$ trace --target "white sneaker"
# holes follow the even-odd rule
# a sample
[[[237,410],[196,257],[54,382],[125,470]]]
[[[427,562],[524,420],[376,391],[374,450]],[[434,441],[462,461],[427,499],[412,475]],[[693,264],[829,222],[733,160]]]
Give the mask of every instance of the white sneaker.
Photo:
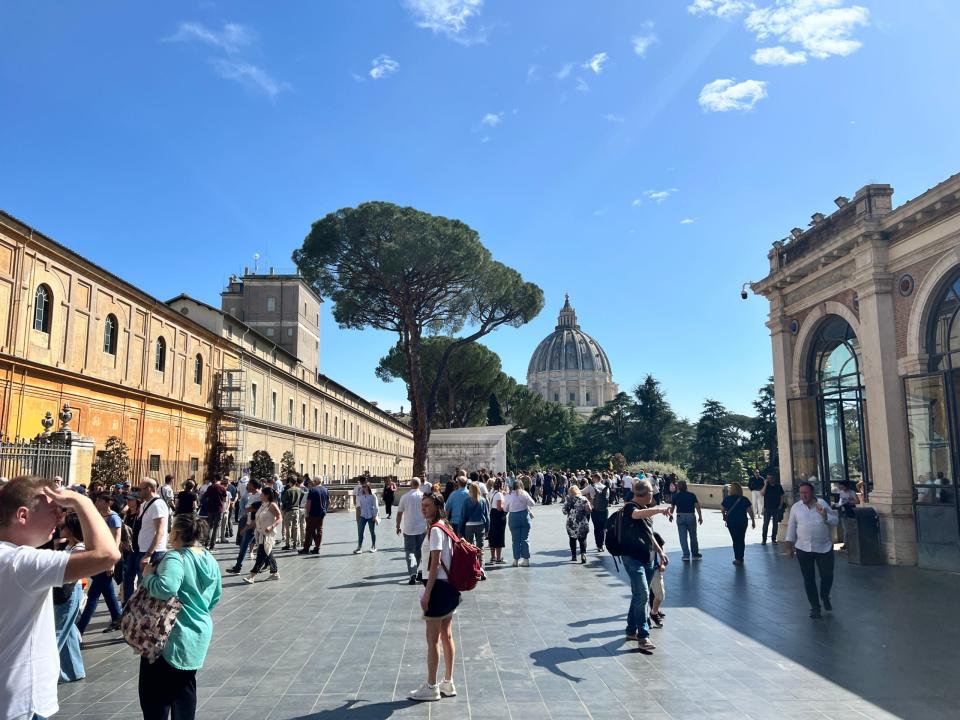
[[[518,560],[514,560],[512,564],[512,567],[518,567],[519,563]]]
[[[455,697],[457,693],[455,686],[452,680],[448,681],[444,680],[439,683],[439,687],[438,687],[441,697]]]
[[[377,548],[376,547],[372,547],[370,551],[371,553],[375,553],[377,552]]]
[[[519,566],[522,567],[529,567],[529,559],[526,558],[522,558],[519,562]]]
[[[423,683],[419,688],[408,695],[408,699],[416,701],[439,701],[441,697],[440,689],[438,685],[431,686],[427,683]]]
[[[255,582],[254,576],[247,576],[243,578],[242,577],[244,583],[253,585]]]
[[[278,573],[271,573],[268,577],[269,580],[277,581],[281,578],[280,577]]]
[[[357,547],[359,548],[355,549],[353,554],[361,554],[362,552],[362,548]]]

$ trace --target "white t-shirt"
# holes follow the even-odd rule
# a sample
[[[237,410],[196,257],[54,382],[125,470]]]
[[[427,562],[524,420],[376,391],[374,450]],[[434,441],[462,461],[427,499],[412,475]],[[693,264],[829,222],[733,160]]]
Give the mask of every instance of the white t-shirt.
[[[161,498],[157,498],[155,503],[153,498],[143,505],[145,509],[141,509],[141,527],[138,534],[138,546],[141,552],[147,552],[154,539],[156,531],[155,520],[160,518],[167,519],[169,515],[169,508]],[[167,551],[167,533],[164,533],[163,537],[153,551]]]
[[[474,484],[476,484],[479,490],[480,494],[484,497],[488,497],[488,489],[485,483],[478,482]]]
[[[527,510],[535,506],[533,498],[528,493],[510,492],[504,499],[504,509],[508,512],[515,512]]]
[[[627,475],[623,475],[622,480],[623,488],[627,490],[632,490],[634,486],[635,479],[631,476]]]
[[[421,511],[421,502],[424,494],[419,488],[418,489],[409,491],[402,496],[398,504],[398,512],[402,513],[401,518],[401,530],[404,535],[418,535],[426,533],[427,527],[426,521]]]
[[[0,669],[0,717],[4,720],[31,720],[34,714],[48,717],[58,712],[57,687],[60,669],[51,588],[62,584],[70,553],[19,546],[0,541]]]
[[[492,491],[492,496],[490,499],[489,505],[490,509],[502,509],[498,507],[498,502],[505,499],[504,494],[500,491]]]
[[[430,552],[434,550],[440,550],[442,564],[438,569],[437,578],[445,580],[449,577],[442,566],[450,567],[452,560],[452,547],[450,538],[440,528],[433,527],[425,538],[421,548],[421,558],[420,571],[424,580],[428,579],[429,573],[429,564]]]

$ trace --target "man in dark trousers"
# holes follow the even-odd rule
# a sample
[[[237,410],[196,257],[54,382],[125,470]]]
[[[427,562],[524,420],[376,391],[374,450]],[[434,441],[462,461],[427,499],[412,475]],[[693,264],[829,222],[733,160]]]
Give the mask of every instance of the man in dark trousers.
[[[832,530],[839,522],[838,513],[825,501],[816,497],[813,485],[807,481],[799,485],[800,500],[791,507],[785,540],[788,544],[787,557],[797,555],[803,578],[806,594],[811,607],[810,617],[816,619],[821,618],[821,608],[829,612],[832,608],[830,593],[832,588],[834,571],[834,558]],[[820,576],[820,586],[818,590],[816,578],[817,571]]]
[[[207,515],[209,526],[208,548],[212,551],[215,547],[216,541],[220,531],[221,518],[226,508],[226,500],[228,495],[222,478],[219,474],[215,476],[213,484],[210,485],[206,492],[207,508]]]
[[[548,505],[552,503],[554,488],[554,476],[549,471],[544,473],[543,480],[543,504]]]
[[[323,524],[328,507],[328,492],[325,486],[321,484],[319,479],[315,478],[312,481],[313,486],[308,492],[304,512],[306,519],[306,529],[303,548],[297,554],[318,554],[322,539]],[[310,550],[310,544],[314,544],[314,548]]]
[[[763,507],[762,544],[766,544],[767,538],[768,526],[772,520],[772,532],[770,536],[773,544],[777,544],[778,524],[782,520],[785,507],[785,493],[782,486],[773,474],[767,473],[766,482],[760,493],[763,499]]]

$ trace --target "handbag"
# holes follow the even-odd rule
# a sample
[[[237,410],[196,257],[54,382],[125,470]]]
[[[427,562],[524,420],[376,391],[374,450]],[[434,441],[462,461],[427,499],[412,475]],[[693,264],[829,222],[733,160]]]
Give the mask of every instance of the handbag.
[[[127,604],[121,617],[120,626],[125,641],[133,648],[136,653],[145,658],[152,664],[161,656],[182,606],[180,600],[175,596],[165,600],[151,596],[145,586],[140,586]]]

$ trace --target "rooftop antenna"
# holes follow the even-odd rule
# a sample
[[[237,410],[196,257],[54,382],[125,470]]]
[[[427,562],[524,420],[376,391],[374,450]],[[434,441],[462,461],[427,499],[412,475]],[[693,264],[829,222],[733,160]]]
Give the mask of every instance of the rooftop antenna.
[[[252,258],[254,262],[254,275],[258,274],[258,265],[260,258],[261,257],[259,253],[254,253]]]

